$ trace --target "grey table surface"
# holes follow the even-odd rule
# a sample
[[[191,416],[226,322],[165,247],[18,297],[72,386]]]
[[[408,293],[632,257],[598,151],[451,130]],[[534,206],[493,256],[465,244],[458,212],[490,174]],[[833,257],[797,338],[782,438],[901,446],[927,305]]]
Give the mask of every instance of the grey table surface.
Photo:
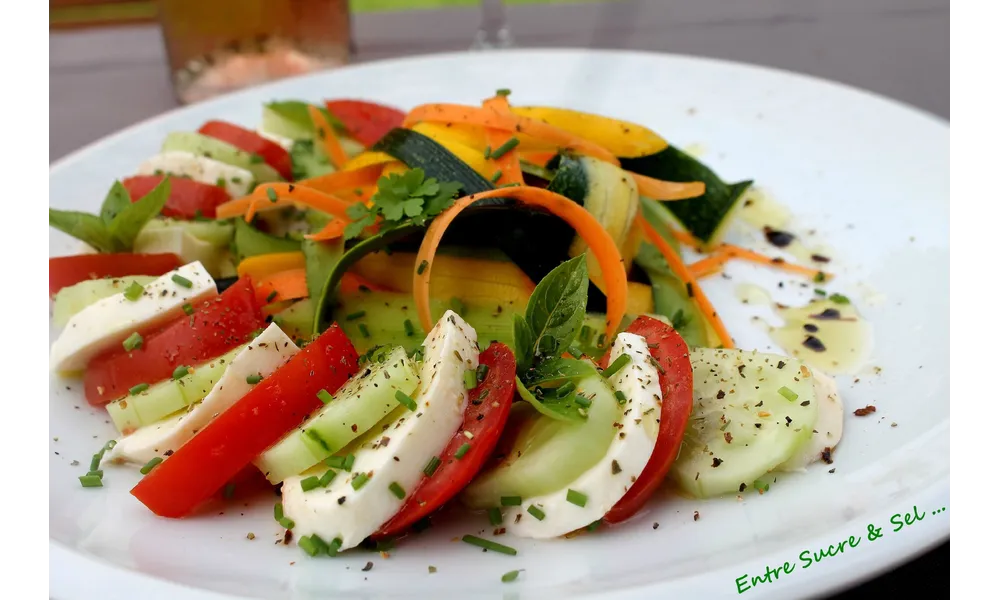
[[[948,119],[950,98],[948,0],[622,0],[615,2],[568,5],[520,5],[508,7],[508,20],[519,47],[580,47],[637,49],[706,56],[772,66],[835,80],[891,97]],[[119,129],[178,106],[169,82],[161,35],[157,26],[137,26],[51,33],[50,37],[50,162]],[[356,63],[406,55],[467,49],[480,20],[477,9],[443,9],[397,13],[365,13],[355,16]]]

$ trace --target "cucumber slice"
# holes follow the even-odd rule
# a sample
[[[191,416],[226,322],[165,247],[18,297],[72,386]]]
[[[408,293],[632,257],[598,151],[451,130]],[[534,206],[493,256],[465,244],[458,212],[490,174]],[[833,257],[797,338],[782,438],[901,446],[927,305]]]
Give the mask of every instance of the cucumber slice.
[[[296,302],[274,315],[273,320],[282,330],[288,336],[294,340],[310,340],[312,336],[312,329],[314,321],[315,304],[310,297]]]
[[[813,374],[801,361],[777,355],[737,350],[711,349],[692,349],[690,355],[694,380],[694,406],[678,457],[670,474],[685,491],[702,498],[743,491],[755,481],[788,460],[811,438],[818,414]]]
[[[184,227],[170,226],[161,227],[145,228],[137,235],[133,245],[133,252],[147,254],[168,253],[178,255],[183,263],[200,262],[214,279],[222,276],[222,266],[228,257],[228,249],[224,247],[218,247],[193,235],[190,230]]]
[[[635,259],[635,263],[644,270],[653,289],[654,312],[670,319],[672,325],[691,347],[703,347],[708,345],[709,330],[703,314],[687,293],[685,285],[675,276],[658,250],[650,244],[643,242]]]
[[[345,384],[332,398],[297,429],[266,451],[254,463],[271,482],[276,484],[289,477],[299,474],[339,451],[354,439],[368,430],[389,413],[400,406],[395,397],[397,390],[411,396],[420,383],[416,366],[400,346],[385,355],[381,362],[370,364]]]
[[[220,357],[195,368],[186,376],[178,380],[166,380],[153,385],[146,390],[134,396],[130,395],[108,404],[106,408],[112,421],[119,432],[126,435],[142,426],[154,423],[185,408],[202,400],[220,378],[231,361],[244,348],[241,346]]]
[[[253,175],[257,183],[284,180],[275,170],[258,156],[241,150],[225,142],[195,132],[173,132],[168,134],[161,149],[162,153],[173,151],[186,152],[220,161],[250,171]]]
[[[276,101],[265,104],[263,109],[261,129],[268,133],[296,140],[312,139],[315,134],[315,128],[308,110],[309,104],[298,100],[289,100],[287,101]],[[330,114],[326,108],[318,107],[336,131],[341,132],[345,130],[344,125]]]
[[[119,278],[109,278],[83,281],[60,290],[55,296],[53,306],[53,323],[58,327],[65,327],[71,317],[96,302],[123,292],[134,282],[144,286],[156,280],[158,277],[146,276],[130,276]]]
[[[242,219],[238,218],[233,220],[235,227],[235,231],[233,244],[237,262],[241,261],[248,257],[272,253],[293,252],[301,250],[301,243],[293,239],[281,238],[267,234],[255,228]]]
[[[566,486],[598,462],[607,450],[616,431],[613,425],[621,420],[623,410],[618,404],[609,385],[602,376],[583,378],[578,385],[579,393],[588,397],[593,396],[587,419],[581,422],[560,421],[543,416],[527,403],[515,403],[497,449],[505,456],[499,463],[482,472],[463,492],[461,501],[472,509],[486,509],[499,506],[501,496],[535,497],[551,493]]]
[[[224,221],[188,221],[161,217],[151,220],[142,230],[153,229],[181,228],[197,239],[204,241],[217,248],[227,248],[232,241],[234,233],[234,227],[231,223]]]

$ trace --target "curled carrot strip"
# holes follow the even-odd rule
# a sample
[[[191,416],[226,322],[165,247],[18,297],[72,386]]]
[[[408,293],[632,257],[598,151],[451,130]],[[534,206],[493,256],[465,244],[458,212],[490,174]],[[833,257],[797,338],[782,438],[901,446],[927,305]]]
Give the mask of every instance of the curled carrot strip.
[[[542,122],[513,114],[501,114],[491,109],[443,103],[421,105],[409,113],[403,123],[403,127],[410,127],[420,121],[467,124],[504,131],[508,133],[519,133],[550,142],[561,148],[573,150],[616,165],[620,164],[617,158],[605,148],[588,140]]]
[[[720,339],[724,348],[735,348],[734,342],[711,303],[681,258],[674,250],[667,241],[660,236],[652,225],[641,216],[637,216],[637,220],[642,228],[647,239],[660,251],[670,268],[681,280],[686,286],[689,294],[694,300]]]
[[[337,239],[343,236],[347,223],[339,218],[335,218],[330,221],[318,232],[304,235],[304,238],[315,241],[328,241]]]
[[[748,249],[728,244],[721,244],[713,255],[689,266],[692,273],[698,279],[718,272],[724,264],[733,259],[740,259],[754,263],[769,266],[787,272],[813,278],[822,275],[825,280],[830,280],[833,276],[820,270],[787,262],[783,259],[770,257]]]
[[[316,177],[300,180],[294,185],[308,187],[324,193],[334,194],[345,190],[374,185],[382,174],[383,163],[379,162],[351,170],[340,171]]]
[[[678,230],[672,230],[671,233],[678,242],[692,248],[697,248],[701,246],[700,242],[692,235],[686,231]]]
[[[277,183],[264,183],[256,187],[247,206],[246,221],[250,222],[258,208],[276,204],[284,199],[296,203],[308,206],[325,213],[338,217],[344,221],[350,222],[347,212],[352,203],[336,196],[313,189],[299,184]],[[276,200],[269,197],[268,190],[273,190],[273,196]]]
[[[255,292],[257,299],[262,305],[308,297],[308,289],[306,281],[306,272],[304,268],[296,268],[274,273],[258,281]]]
[[[694,198],[705,195],[705,184],[701,182],[673,182],[660,180],[639,174],[630,172],[636,183],[640,194],[648,198],[664,201]]]
[[[589,246],[598,262],[607,287],[607,310],[606,335],[610,338],[614,335],[626,311],[628,292],[624,263],[614,240],[597,220],[584,208],[565,197],[545,189],[526,186],[513,186],[479,193],[461,198],[434,219],[426,233],[417,254],[414,270],[413,285],[415,303],[422,326],[428,332],[433,325],[430,308],[430,279],[434,257],[445,231],[461,211],[480,199],[500,197],[510,198],[525,204],[542,208],[565,220]]]
[[[338,169],[342,169],[348,161],[346,153],[340,143],[335,131],[318,107],[309,104],[308,110],[313,123],[316,128],[318,136],[332,163]]]
[[[489,157],[498,169],[500,175],[495,184],[502,185],[513,183],[523,184],[524,180],[520,165],[519,153],[516,147],[510,149],[501,156],[495,158]],[[486,141],[490,148],[495,151],[500,148],[511,139],[510,134],[502,130],[486,128]],[[509,104],[505,96],[496,96],[483,101],[484,109],[492,110],[502,115],[511,115]]]

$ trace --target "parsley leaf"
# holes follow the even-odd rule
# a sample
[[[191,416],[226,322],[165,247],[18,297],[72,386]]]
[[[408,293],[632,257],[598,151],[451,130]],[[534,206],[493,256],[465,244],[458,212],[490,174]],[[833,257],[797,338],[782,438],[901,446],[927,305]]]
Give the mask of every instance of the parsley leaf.
[[[392,173],[378,180],[376,193],[372,198],[372,206],[369,208],[360,203],[351,206],[348,211],[348,217],[353,221],[345,228],[344,237],[346,241],[360,235],[365,228],[375,223],[377,217],[381,217],[389,227],[402,226],[405,222],[422,226],[432,217],[437,215],[450,206],[461,189],[461,185],[455,182],[440,182],[433,178],[426,178],[425,173],[421,168],[415,168],[402,173]]]

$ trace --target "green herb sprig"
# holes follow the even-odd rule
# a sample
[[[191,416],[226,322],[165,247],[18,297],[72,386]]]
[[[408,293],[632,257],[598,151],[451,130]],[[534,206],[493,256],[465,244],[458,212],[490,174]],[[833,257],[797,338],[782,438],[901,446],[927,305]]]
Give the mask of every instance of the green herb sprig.
[[[377,191],[372,197],[372,207],[367,207],[362,203],[353,204],[348,210],[348,215],[352,220],[345,229],[344,239],[349,240],[359,236],[365,228],[375,224],[379,217],[389,226],[393,227],[405,224],[423,225],[431,218],[441,213],[453,203],[461,187],[457,182],[440,182],[433,178],[428,178],[422,169],[416,167],[401,174],[393,173],[379,179],[376,185]]]

